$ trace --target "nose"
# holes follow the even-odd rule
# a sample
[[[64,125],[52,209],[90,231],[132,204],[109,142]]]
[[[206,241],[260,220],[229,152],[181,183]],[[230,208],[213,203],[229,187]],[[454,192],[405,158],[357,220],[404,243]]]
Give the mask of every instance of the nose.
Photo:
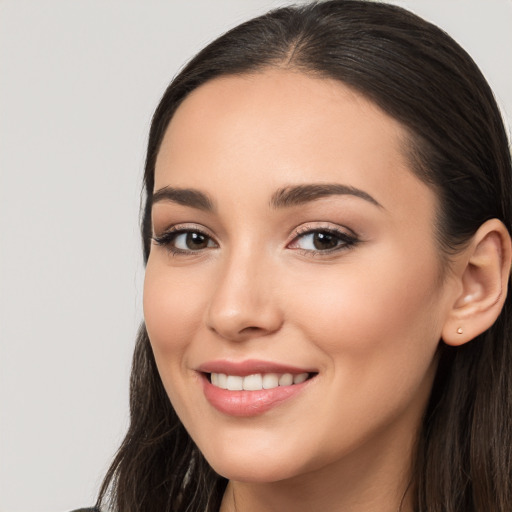
[[[238,254],[225,261],[214,290],[207,312],[206,324],[208,328],[222,338],[233,341],[239,341],[269,335],[279,330],[283,322],[283,315],[278,305],[275,282],[275,276],[271,266],[258,256]]]

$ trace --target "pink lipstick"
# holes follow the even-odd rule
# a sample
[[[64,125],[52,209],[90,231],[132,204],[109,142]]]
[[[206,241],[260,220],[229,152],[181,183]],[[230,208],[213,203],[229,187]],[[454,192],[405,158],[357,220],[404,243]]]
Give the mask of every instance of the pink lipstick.
[[[247,417],[261,414],[281,404],[302,392],[309,384],[317,372],[314,370],[264,361],[250,360],[239,362],[220,360],[206,363],[200,366],[197,370],[201,374],[204,394],[209,403],[219,411],[230,416]]]

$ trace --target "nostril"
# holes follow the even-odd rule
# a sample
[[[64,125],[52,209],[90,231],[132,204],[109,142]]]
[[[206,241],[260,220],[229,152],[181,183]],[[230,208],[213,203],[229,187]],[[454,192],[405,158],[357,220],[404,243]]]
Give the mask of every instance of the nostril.
[[[249,327],[244,328],[240,331],[241,333],[248,332],[256,332],[264,329],[257,327],[253,326],[249,326]]]

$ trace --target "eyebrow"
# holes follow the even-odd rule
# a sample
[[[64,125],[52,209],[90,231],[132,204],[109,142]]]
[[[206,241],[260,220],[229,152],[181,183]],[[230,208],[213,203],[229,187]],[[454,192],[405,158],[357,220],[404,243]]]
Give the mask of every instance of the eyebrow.
[[[151,200],[152,205],[158,202],[167,201],[194,208],[206,211],[214,211],[214,206],[212,200],[204,193],[196,189],[184,188],[175,188],[167,186],[155,191]]]
[[[300,205],[325,197],[336,195],[351,195],[362,199],[380,208],[383,208],[381,204],[367,192],[352,186],[334,183],[336,184],[303,184],[295,186],[291,186],[280,189],[273,194],[270,203],[271,207],[276,208],[285,208]]]
[[[284,208],[300,205],[325,197],[336,195],[351,195],[362,199],[382,209],[382,205],[368,193],[362,190],[352,186],[340,184],[302,184],[300,185],[285,187],[278,190],[272,195],[270,202],[270,206],[275,209]],[[177,188],[166,186],[156,191],[152,197],[152,205],[159,202],[167,201],[209,212],[214,211],[214,206],[213,202],[208,195],[196,189],[186,188]]]

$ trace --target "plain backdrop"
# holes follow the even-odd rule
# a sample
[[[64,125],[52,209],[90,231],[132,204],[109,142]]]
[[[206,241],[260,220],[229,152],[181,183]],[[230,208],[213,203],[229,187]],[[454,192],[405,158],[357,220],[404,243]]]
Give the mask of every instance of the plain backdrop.
[[[141,296],[143,276],[138,229],[141,178],[146,138],[152,112],[168,82],[186,61],[207,42],[235,24],[286,2],[266,0],[31,0],[0,0],[0,469],[0,512],[60,512],[92,504],[103,474],[127,426],[129,364],[137,327],[142,319]],[[396,2],[439,24],[466,48],[481,67],[495,91],[509,124],[512,113],[512,0],[405,0]]]

